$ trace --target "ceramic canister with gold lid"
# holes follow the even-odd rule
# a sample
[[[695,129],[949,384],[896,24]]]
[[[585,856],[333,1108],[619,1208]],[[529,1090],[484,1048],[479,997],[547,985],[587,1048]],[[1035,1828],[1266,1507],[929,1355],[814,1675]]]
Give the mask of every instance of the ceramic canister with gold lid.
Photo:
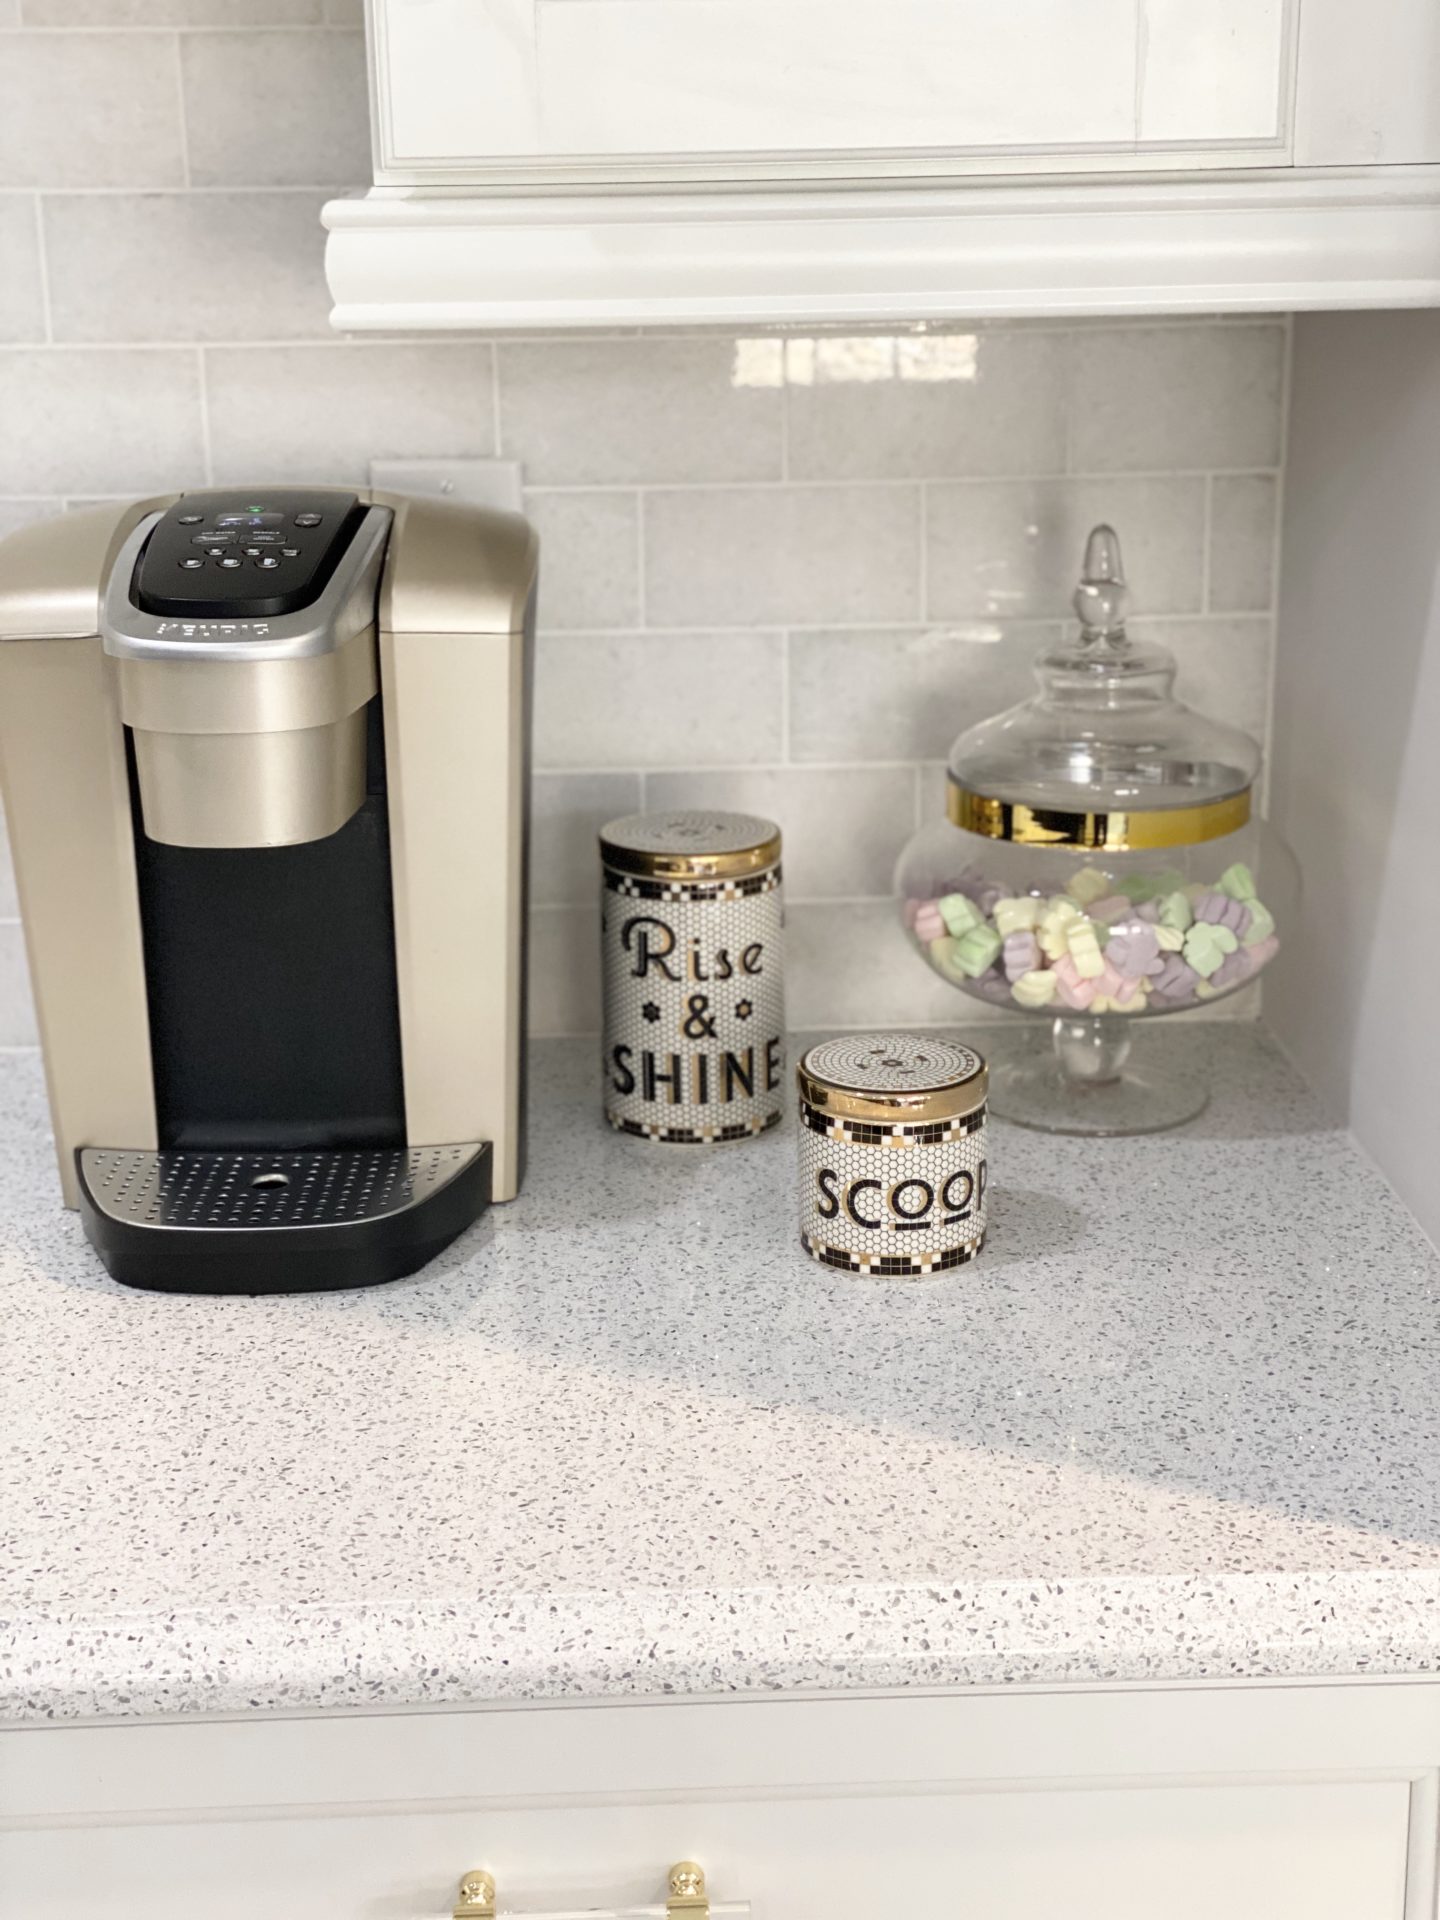
[[[883,1277],[917,1277],[935,1274],[968,1262],[983,1249],[986,1230],[988,1068],[976,1050],[941,1036],[901,1032],[844,1036],[809,1048],[798,1064],[801,1241],[816,1261],[854,1272]]]
[[[604,1110],[612,1128],[650,1140],[703,1145],[751,1137],[778,1123],[784,1106],[784,990],[780,831],[768,819],[732,812],[680,810],[632,815],[612,822],[600,831],[604,992]]]

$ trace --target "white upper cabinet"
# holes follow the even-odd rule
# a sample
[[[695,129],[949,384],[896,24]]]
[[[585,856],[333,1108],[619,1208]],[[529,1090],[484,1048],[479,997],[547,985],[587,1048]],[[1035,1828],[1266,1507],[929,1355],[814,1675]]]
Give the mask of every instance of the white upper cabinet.
[[[377,68],[378,181],[789,179],[884,172],[937,178],[1024,161],[1028,168],[1132,166],[1138,156],[1172,159],[1177,145],[1224,166],[1274,157],[1286,145],[1295,9],[1283,0],[373,0],[372,32]]]
[[[348,327],[543,325],[678,320],[919,318],[978,312],[1162,311],[1431,302],[1440,292],[1440,7],[1435,0],[981,0],[368,0],[375,157],[374,191],[326,209],[336,324]]]

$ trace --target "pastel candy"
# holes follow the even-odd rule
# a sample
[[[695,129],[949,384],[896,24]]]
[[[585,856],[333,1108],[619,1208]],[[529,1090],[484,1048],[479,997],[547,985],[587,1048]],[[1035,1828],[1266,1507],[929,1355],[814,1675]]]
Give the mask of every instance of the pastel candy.
[[[1136,918],[1151,924],[1158,924],[1160,920],[1160,901],[1153,898],[1140,902],[1135,909]]]
[[[999,1005],[1010,1005],[1010,984],[998,967],[993,967],[974,981],[972,990],[977,990],[987,999]]]
[[[1007,979],[1012,982],[1030,972],[1039,968],[1041,958],[1038,943],[1033,931],[1023,930],[1010,933],[1003,940],[1003,967]]]
[[[1102,974],[1105,965],[1095,927],[1085,917],[1069,922],[1066,931],[1066,947],[1079,977],[1094,980]]]
[[[1227,955],[1235,952],[1239,944],[1236,934],[1229,927],[1198,920],[1186,935],[1183,952],[1186,963],[1202,978],[1207,979],[1218,971]]]
[[[1110,878],[1098,869],[1087,866],[1072,875],[1067,884],[1067,893],[1083,907],[1103,897],[1111,890]]]
[[[1053,900],[1041,915],[1037,927],[1037,936],[1042,952],[1053,961],[1067,951],[1066,931],[1069,925],[1082,917],[1080,909],[1073,901],[1061,896]]]
[[[1251,899],[1248,903],[1251,922],[1242,937],[1243,944],[1247,947],[1254,947],[1271,939],[1275,931],[1275,919],[1266,906],[1258,899]]]
[[[1194,914],[1190,899],[1184,891],[1175,890],[1165,896],[1160,905],[1160,924],[1184,932],[1193,924]]]
[[[1219,889],[1236,901],[1251,902],[1255,900],[1257,891],[1252,871],[1243,862],[1235,862],[1222,874],[1217,884]]]
[[[1225,926],[1239,936],[1243,935],[1249,926],[1250,912],[1246,905],[1217,890],[1211,890],[1204,893],[1195,903],[1195,920]]]
[[[1037,895],[1003,897],[997,901],[992,912],[993,923],[1004,940],[1021,931],[1031,931],[1036,927],[1045,904]]]
[[[1001,899],[1005,897],[1005,889],[1000,885],[992,883],[980,888],[975,897],[982,914],[992,917],[994,909]]]
[[[942,974],[956,984],[962,984],[966,977],[955,961],[954,952],[956,942],[949,936],[943,934],[929,942],[927,950],[932,965]]]
[[[1110,998],[1118,996],[1121,988],[1124,983],[1122,977],[1113,965],[1105,960],[1099,975],[1094,976],[1097,994]]]
[[[1129,918],[1134,912],[1133,903],[1123,894],[1114,894],[1092,903],[1087,911],[1092,922],[1108,926],[1123,918]]]
[[[1242,948],[1227,956],[1220,966],[1210,978],[1210,985],[1217,990],[1224,990],[1240,984],[1252,974],[1253,968],[1249,952]]]
[[[1001,952],[1001,937],[989,925],[981,924],[971,928],[953,941],[953,960],[963,973],[974,980],[985,973],[993,964]]]
[[[935,901],[920,903],[913,924],[913,930],[917,938],[927,945],[945,936],[945,924]]]
[[[1159,974],[1154,977],[1151,984],[1152,998],[1163,998],[1174,1004],[1193,998],[1200,976],[1177,954],[1170,954],[1166,959]]]
[[[1161,925],[1155,929],[1158,944],[1162,953],[1178,953],[1183,947],[1185,934],[1179,929]]]
[[[1272,960],[1278,952],[1280,943],[1273,934],[1251,946],[1247,944],[1245,952],[1252,974],[1258,972]]]
[[[1033,1009],[1049,1005],[1055,1000],[1059,984],[1057,973],[1049,969],[1033,971],[1012,982],[1010,988],[1011,997],[1022,1007]]]
[[[973,900],[963,893],[953,892],[939,899],[937,907],[946,929],[952,936],[959,937],[982,923],[983,916]]]
[[[907,898],[904,903],[902,914],[904,924],[908,929],[913,929],[917,914],[924,903],[916,898]]]
[[[1067,953],[1056,962],[1053,972],[1057,982],[1057,994],[1059,999],[1072,1009],[1081,1010],[1087,1009],[1095,998],[1097,989],[1094,981],[1082,977],[1076,969],[1073,959]]]
[[[1105,950],[1106,961],[1121,975],[1133,980],[1160,971],[1160,943],[1157,929],[1146,922],[1133,919],[1113,929]]]

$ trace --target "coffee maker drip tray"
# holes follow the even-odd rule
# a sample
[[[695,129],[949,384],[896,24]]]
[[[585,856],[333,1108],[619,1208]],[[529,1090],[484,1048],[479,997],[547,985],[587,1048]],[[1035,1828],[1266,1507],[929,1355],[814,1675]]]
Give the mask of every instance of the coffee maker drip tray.
[[[490,1203],[492,1157],[489,1142],[419,1148],[244,1152],[80,1148],[77,1154],[82,1219],[87,1236],[116,1280],[131,1286],[172,1292],[253,1294],[323,1290],[377,1284],[416,1271],[468,1226]]]

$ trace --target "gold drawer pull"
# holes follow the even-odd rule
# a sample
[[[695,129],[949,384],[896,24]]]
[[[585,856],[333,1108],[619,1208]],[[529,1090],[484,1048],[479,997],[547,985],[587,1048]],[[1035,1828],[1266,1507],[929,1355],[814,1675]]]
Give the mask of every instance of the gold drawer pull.
[[[682,1861],[671,1867],[668,1883],[667,1915],[670,1920],[709,1920],[709,1904],[704,1869],[692,1861]]]
[[[487,1871],[478,1869],[467,1872],[460,1881],[458,1900],[452,1912],[452,1920],[495,1920],[495,1881]]]
[[[670,1868],[668,1879],[668,1897],[664,1907],[628,1910],[631,1914],[651,1916],[656,1920],[713,1920],[704,1869],[695,1861],[680,1861]],[[494,1878],[486,1869],[472,1869],[464,1875],[460,1883],[457,1903],[452,1911],[452,1920],[496,1920],[496,1887]],[[716,1916],[735,1916],[737,1920],[749,1913],[748,1905],[726,1906],[716,1909]],[[553,1915],[548,1920],[578,1920],[574,1915]],[[585,1920],[606,1920],[605,1914],[596,1912]],[[536,1915],[533,1920],[546,1920],[546,1916]]]

